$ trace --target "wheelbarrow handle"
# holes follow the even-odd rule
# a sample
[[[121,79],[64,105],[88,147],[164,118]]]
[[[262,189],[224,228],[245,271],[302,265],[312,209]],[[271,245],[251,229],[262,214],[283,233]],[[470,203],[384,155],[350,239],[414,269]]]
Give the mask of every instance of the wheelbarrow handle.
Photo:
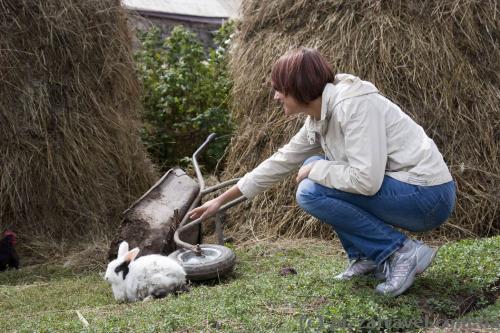
[[[229,180],[228,180],[210,187],[206,188],[201,191],[202,196],[228,186],[236,184],[240,179],[241,178],[237,178]]]
[[[200,204],[202,196],[206,194],[230,185],[234,185],[240,179],[238,178],[229,180],[208,188],[205,188],[205,184],[197,160],[198,154],[211,142],[216,138],[216,134],[212,132],[207,138],[203,144],[196,150],[192,156],[193,163],[197,177],[200,190],[187,211],[190,211]],[[187,212],[179,224],[174,234],[174,242],[180,247],[189,249],[195,252],[196,254],[201,255],[201,249],[199,245],[192,245],[185,242],[181,241],[179,236],[182,231],[190,228],[201,223],[214,215],[212,215],[197,219],[188,223],[189,217]],[[235,199],[219,208],[215,215],[228,209],[247,199],[243,196]]]
[[[197,155],[211,142],[215,139],[216,135],[215,133],[211,133],[207,138],[203,144],[196,150],[192,156],[193,163],[197,177],[199,186],[200,186],[200,192],[204,190],[205,186],[205,182],[204,182],[197,160]]]

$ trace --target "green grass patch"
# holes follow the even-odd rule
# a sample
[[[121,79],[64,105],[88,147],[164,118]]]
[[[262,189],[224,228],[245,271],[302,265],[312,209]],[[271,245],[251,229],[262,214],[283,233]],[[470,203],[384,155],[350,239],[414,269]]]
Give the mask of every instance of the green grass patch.
[[[361,330],[370,326],[375,330],[397,331],[402,328],[406,331],[418,330],[440,318],[460,318],[467,313],[466,318],[481,321],[498,315],[498,304],[494,304],[498,294],[498,282],[500,278],[500,237],[475,241],[468,240],[446,245],[441,248],[432,267],[419,277],[412,288],[398,298],[388,298],[375,294],[374,289],[379,282],[369,277],[362,277],[346,282],[337,282],[332,277],[344,268],[346,261],[330,243],[312,240],[260,244],[236,250],[238,261],[234,272],[224,280],[192,285],[190,292],[145,303],[121,304],[115,302],[110,288],[97,273],[75,272],[62,266],[44,265],[25,268],[0,274],[0,332],[173,332],[178,331],[203,332],[304,332]],[[279,275],[280,268],[287,266],[294,267],[299,274],[284,276]],[[86,318],[90,326],[86,329],[77,316],[77,311]]]

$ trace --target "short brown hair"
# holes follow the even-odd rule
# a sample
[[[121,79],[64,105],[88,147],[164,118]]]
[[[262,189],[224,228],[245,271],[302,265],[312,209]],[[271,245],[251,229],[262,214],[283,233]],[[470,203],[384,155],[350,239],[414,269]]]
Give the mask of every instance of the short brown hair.
[[[323,56],[316,49],[304,48],[299,48],[288,53],[280,57],[273,66],[271,77],[273,88],[274,89],[286,95],[290,94],[301,103],[307,104],[321,96],[324,88],[326,84],[334,81],[334,74],[331,67]]]

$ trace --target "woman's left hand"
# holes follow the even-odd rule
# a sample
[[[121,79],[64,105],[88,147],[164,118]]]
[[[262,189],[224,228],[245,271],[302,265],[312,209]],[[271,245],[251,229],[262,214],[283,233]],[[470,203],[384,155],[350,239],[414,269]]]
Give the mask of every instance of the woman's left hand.
[[[310,164],[305,165],[300,168],[296,177],[296,182],[299,183],[304,179],[307,178],[311,170],[314,163],[310,163]]]

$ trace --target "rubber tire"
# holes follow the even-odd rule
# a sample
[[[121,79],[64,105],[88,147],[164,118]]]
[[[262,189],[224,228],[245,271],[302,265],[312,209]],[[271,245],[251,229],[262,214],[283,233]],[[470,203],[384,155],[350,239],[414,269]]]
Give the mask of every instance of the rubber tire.
[[[203,249],[208,248],[220,250],[220,255],[213,260],[202,264],[199,263],[195,264],[191,263],[191,264],[186,263],[181,260],[181,255],[191,250],[181,249],[177,250],[170,254],[169,257],[177,261],[184,269],[187,275],[186,279],[195,281],[202,280],[207,280],[221,277],[232,271],[235,263],[236,256],[232,250],[224,246],[213,244],[202,244],[199,246]]]

